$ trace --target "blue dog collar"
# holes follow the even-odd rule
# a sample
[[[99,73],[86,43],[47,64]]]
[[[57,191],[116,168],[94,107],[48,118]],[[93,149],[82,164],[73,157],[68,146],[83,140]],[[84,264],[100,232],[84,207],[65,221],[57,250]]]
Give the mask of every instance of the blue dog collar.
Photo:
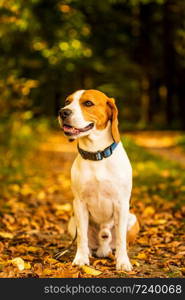
[[[87,160],[91,160],[96,161],[103,160],[101,159],[106,158],[110,156],[111,156],[116,147],[117,147],[118,143],[114,142],[113,143],[102,151],[93,152],[89,152],[84,150],[79,147],[79,145],[77,145],[78,149],[78,151],[82,157],[83,158]]]

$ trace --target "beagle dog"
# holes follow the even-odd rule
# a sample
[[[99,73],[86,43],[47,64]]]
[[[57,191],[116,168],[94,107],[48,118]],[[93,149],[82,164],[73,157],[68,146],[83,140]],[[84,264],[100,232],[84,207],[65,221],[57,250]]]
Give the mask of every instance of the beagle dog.
[[[74,259],[73,264],[78,266],[89,265],[89,257],[93,249],[98,257],[107,257],[113,249],[115,249],[116,265],[117,270],[131,271],[132,267],[127,252],[127,244],[133,242],[139,229],[138,221],[135,215],[129,211],[129,202],[131,194],[132,184],[132,170],[129,160],[121,142],[118,127],[118,111],[114,99],[108,97],[103,93],[97,90],[79,90],[66,98],[64,109],[60,109],[59,114],[59,121],[64,133],[71,141],[77,139],[78,145],[78,154],[73,164],[71,171],[71,181],[74,198],[73,204],[74,214],[71,218],[68,226],[68,230],[73,239],[77,231],[77,251]]]

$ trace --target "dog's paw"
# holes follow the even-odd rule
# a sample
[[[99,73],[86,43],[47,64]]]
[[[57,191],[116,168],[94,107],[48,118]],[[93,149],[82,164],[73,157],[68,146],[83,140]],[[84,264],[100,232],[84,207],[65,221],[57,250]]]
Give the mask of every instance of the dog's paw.
[[[88,255],[85,255],[77,253],[73,261],[72,265],[81,266],[85,265],[89,265],[89,259]]]
[[[120,258],[122,259],[117,259],[116,268],[117,270],[128,271],[128,272],[132,270],[132,268],[133,268],[131,263],[130,262],[128,258]]]
[[[111,252],[112,254],[111,248],[109,247],[99,247],[96,253],[96,256],[99,257],[108,257]]]

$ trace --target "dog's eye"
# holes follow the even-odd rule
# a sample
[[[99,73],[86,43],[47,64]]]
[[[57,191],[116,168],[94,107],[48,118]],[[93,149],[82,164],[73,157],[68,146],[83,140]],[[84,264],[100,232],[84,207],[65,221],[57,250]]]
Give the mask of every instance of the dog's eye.
[[[70,103],[69,99],[68,101],[67,99],[65,102],[65,105],[69,105]]]
[[[83,105],[87,107],[93,106],[94,104],[92,101],[88,100],[84,102]]]

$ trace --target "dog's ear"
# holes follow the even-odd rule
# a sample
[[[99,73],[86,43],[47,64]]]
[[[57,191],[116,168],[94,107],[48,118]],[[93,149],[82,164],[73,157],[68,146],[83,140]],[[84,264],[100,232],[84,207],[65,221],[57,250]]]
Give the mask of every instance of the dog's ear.
[[[112,136],[114,140],[114,141],[118,143],[120,140],[120,136],[118,126],[118,110],[116,106],[114,98],[108,98],[107,103],[107,104],[109,108],[109,119],[111,120],[111,124]]]

